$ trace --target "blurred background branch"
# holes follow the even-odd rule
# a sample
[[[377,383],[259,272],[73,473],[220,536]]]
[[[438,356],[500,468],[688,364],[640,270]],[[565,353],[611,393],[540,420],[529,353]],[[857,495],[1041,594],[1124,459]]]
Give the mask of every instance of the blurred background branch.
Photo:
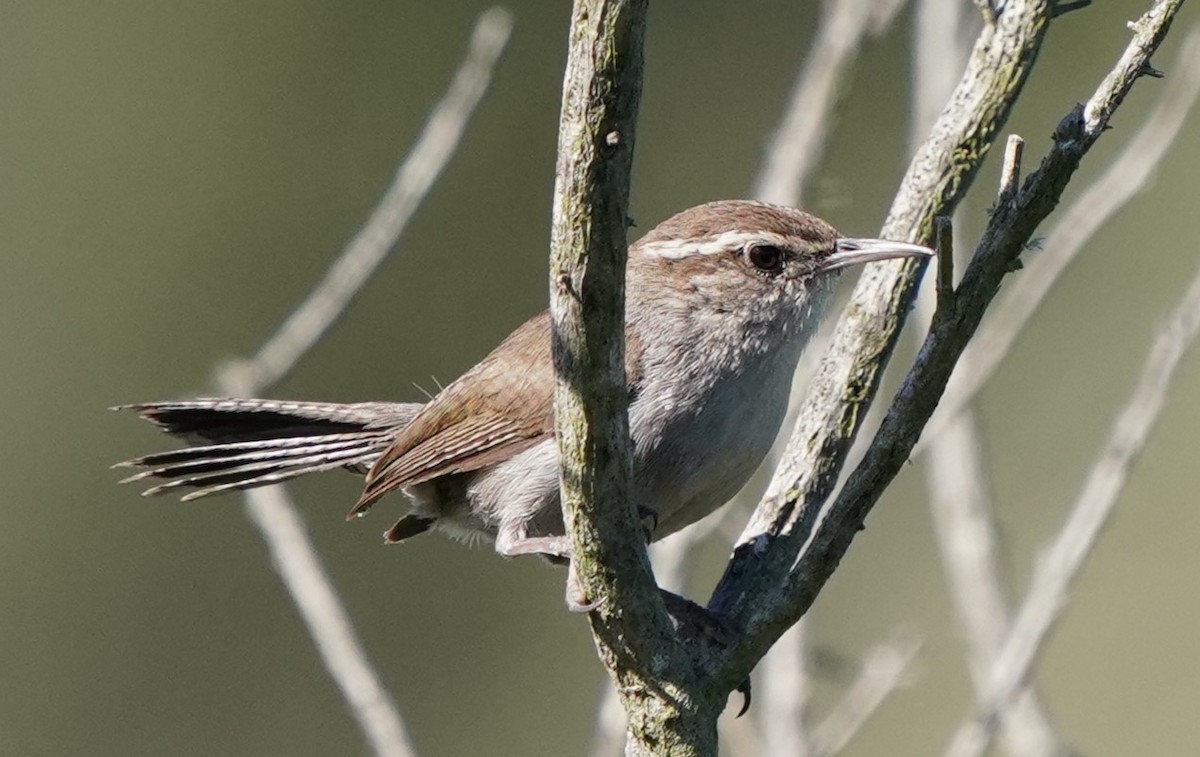
[[[1095,460],[1061,530],[1040,558],[1029,590],[1012,623],[1002,647],[993,657],[986,684],[980,696],[982,713],[959,728],[946,754],[956,757],[985,754],[1001,710],[1012,700],[1026,680],[1052,626],[1062,615],[1068,599],[1068,590],[1094,547],[1127,482],[1132,464],[1136,461],[1167,402],[1167,394],[1179,365],[1194,343],[1200,328],[1200,274],[1197,275],[1157,336],[1134,391],[1114,423],[1111,434]]]
[[[508,11],[495,7],[480,15],[473,30],[466,55],[445,95],[432,111],[422,133],[366,224],[334,261],[323,279],[252,358],[228,363],[217,372],[216,384],[225,396],[250,397],[268,391],[295,366],[345,310],[394,247],[406,225],[455,152],[473,112],[486,91],[511,32],[512,20]],[[374,752],[384,757],[405,757],[416,754],[402,717],[372,664],[304,526],[302,517],[281,485],[245,491],[246,513],[268,546],[275,569],[290,594],[329,673]]]

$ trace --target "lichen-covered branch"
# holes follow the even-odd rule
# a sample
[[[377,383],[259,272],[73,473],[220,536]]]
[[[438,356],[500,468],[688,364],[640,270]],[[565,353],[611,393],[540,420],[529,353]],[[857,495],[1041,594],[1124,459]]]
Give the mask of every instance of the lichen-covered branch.
[[[600,657],[613,678],[629,718],[628,754],[715,754],[717,702],[697,702],[697,674],[676,638],[664,605],[656,589],[630,495],[631,460],[624,367],[624,280],[628,199],[636,117],[641,90],[646,0],[576,0],[572,16],[560,125],[550,265],[554,360],[557,378],[555,413],[560,456],[563,511],[572,547],[571,588],[598,605],[589,615]]]

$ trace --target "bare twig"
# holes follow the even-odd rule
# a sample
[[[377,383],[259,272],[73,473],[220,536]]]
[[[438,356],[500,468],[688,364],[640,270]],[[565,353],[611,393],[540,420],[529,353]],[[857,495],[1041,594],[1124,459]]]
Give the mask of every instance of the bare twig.
[[[226,369],[243,373],[238,382],[254,387],[272,386],[283,378],[338,318],[393,248],[410,219],[456,151],[469,120],[488,87],[495,66],[510,36],[512,21],[508,11],[495,6],[480,15],[473,30],[467,55],[444,96],[433,109],[421,134],[367,222],[335,260],[317,286],[252,357]]]
[[[905,675],[920,650],[921,641],[911,634],[897,632],[890,641],[879,644],[869,651],[865,658],[859,675],[843,697],[814,731],[815,755],[825,756],[839,753],[861,729],[863,725],[889,695],[904,682]]]
[[[931,446],[926,477],[933,525],[953,605],[966,642],[967,665],[977,698],[983,699],[990,664],[999,651],[1012,620],[994,525],[994,511],[986,484],[985,463],[973,412],[967,407]],[[1004,711],[1001,725],[1009,754],[1033,757],[1059,753],[1059,740],[1036,693],[1028,686]]]
[[[1200,277],[1198,273],[1165,326],[1161,329],[1146,360],[1138,384],[1117,419],[1107,443],[1097,457],[1056,540],[1041,557],[1029,591],[1003,647],[992,666],[980,716],[964,724],[955,735],[947,754],[959,757],[984,754],[998,713],[1021,688],[1055,620],[1061,615],[1071,585],[1113,511],[1131,469],[1162,412],[1175,371],[1200,333]]]
[[[967,349],[961,365],[957,367],[939,407],[912,454],[919,455],[955,415],[975,397],[1005,359],[1016,340],[1053,287],[1100,228],[1141,191],[1177,137],[1188,114],[1200,94],[1200,29],[1191,29],[1184,40],[1156,106],[1121,153],[1061,216],[1037,255],[1032,256],[1012,291],[999,300]]]
[[[817,33],[793,88],[782,122],[771,140],[751,195],[759,200],[798,207],[803,205],[807,188],[825,153],[827,138],[836,123],[835,108],[848,74],[865,40],[884,32],[906,0],[826,0]],[[810,753],[807,711],[811,685],[808,667],[808,637],[803,621],[776,644],[760,676],[767,706],[759,711],[766,754],[804,755]],[[799,407],[800,392],[806,387],[827,340],[814,338],[797,370],[792,399],[784,427],[791,427]],[[773,452],[767,459],[773,461],[779,453]],[[820,331],[827,338],[831,331]]]
[[[986,24],[990,26],[995,24],[997,19],[997,12],[993,4],[993,0],[974,0],[975,5],[977,6]]]
[[[381,757],[410,757],[417,754],[395,702],[380,679],[358,637],[352,621],[318,555],[298,511],[290,502],[282,485],[245,491],[247,515],[264,536],[275,568],[303,619],[324,665],[334,680],[375,754]]]
[[[931,447],[927,477],[935,531],[958,622],[963,629],[967,653],[967,666],[978,701],[984,699],[991,662],[999,652],[1012,619],[1002,577],[991,503],[983,482],[984,476],[973,414],[964,411],[946,431],[944,440]],[[1000,722],[1008,753],[1017,757],[1060,754],[1061,742],[1036,692],[1026,683],[1021,693],[1006,704]]]
[[[251,396],[282,378],[333,323],[390,250],[415,209],[455,150],[467,122],[486,89],[493,69],[511,31],[511,16],[495,7],[478,17],[467,55],[446,95],[434,110],[423,133],[367,224],[334,262],[322,282],[251,359],[231,363],[219,370],[216,379],[221,392],[233,396]],[[327,669],[338,686],[376,755],[404,757],[415,753],[398,710],[374,670],[295,507],[290,503],[283,486],[246,491],[246,512],[268,546],[277,570],[299,611]]]
[[[936,288],[937,309],[953,308],[954,292],[954,271],[955,267],[954,254],[955,247],[954,242],[953,226],[949,217],[943,216],[938,216],[934,218],[935,247],[937,255]]]
[[[994,525],[994,511],[986,482],[982,445],[972,410],[968,406],[933,444],[925,467],[932,522],[953,606],[966,641],[967,665],[977,697],[982,698],[987,672],[1008,630],[1011,613],[1005,591],[1006,586]],[[1004,736],[1009,754],[1032,757],[1057,754],[1059,740],[1035,692],[1028,688],[1005,711],[1002,719]],[[921,297],[918,304],[918,321],[929,322],[935,314],[929,297]]]
[[[832,114],[841,84],[865,37],[877,35],[886,29],[905,0],[826,0],[817,33],[800,75],[795,82],[783,120],[769,144],[766,156],[751,195],[762,201],[794,206],[800,205],[805,187],[823,156],[826,139],[835,121]]]
[[[596,715],[596,721],[589,752],[592,757],[616,757],[622,754],[625,743],[628,719],[615,688],[610,681],[606,680]]]
[[[763,757],[809,757],[818,753],[808,726],[808,711],[813,685],[808,657],[810,646],[807,623],[798,623],[782,636],[772,649],[759,686],[762,703],[759,713]]]
[[[997,202],[1002,203],[1008,202],[1015,198],[1020,186],[1021,169],[1024,141],[1020,136],[1013,134],[1007,138],[1001,171],[1000,186]]]

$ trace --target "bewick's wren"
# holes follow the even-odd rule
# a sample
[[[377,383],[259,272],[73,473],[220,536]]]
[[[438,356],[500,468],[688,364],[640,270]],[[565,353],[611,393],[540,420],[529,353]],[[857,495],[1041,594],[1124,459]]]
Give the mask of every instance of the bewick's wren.
[[[627,271],[626,354],[636,504],[656,514],[652,537],[658,539],[697,521],[733,497],[760,463],[780,428],[796,362],[823,314],[836,273],[848,265],[891,258],[930,255],[929,249],[904,243],[841,237],[830,224],[798,210],[748,201],[723,201],[695,207],[668,219],[631,246]],[[199,487],[184,499],[277,482],[311,471],[345,467],[367,472],[366,488],[351,514],[362,514],[384,494],[400,489],[413,501],[411,511],[386,532],[387,541],[398,542],[433,528],[464,540],[491,539],[500,554],[540,553],[556,559],[569,557],[559,500],[558,457],[553,433],[552,400],[554,387],[549,318],[545,312],[522,325],[483,360],[425,404],[345,404],[208,399],[127,406],[171,433],[202,442],[202,446],[145,456],[123,464],[147,468],[125,481],[156,477],[171,480],[145,492],[152,495],[184,486]]]

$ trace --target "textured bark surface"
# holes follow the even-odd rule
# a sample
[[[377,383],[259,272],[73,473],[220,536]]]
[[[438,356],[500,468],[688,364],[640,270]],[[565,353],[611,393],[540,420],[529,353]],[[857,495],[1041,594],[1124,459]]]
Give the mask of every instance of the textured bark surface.
[[[563,508],[574,557],[569,581],[600,606],[588,614],[600,657],[614,680],[629,718],[628,754],[715,755],[717,703],[699,697],[705,690],[678,641],[655,585],[630,495],[630,446],[624,366],[624,281],[628,198],[636,116],[641,89],[646,1],[577,0],[573,10],[560,125],[550,270],[554,357],[557,376],[555,411],[561,466]]]

